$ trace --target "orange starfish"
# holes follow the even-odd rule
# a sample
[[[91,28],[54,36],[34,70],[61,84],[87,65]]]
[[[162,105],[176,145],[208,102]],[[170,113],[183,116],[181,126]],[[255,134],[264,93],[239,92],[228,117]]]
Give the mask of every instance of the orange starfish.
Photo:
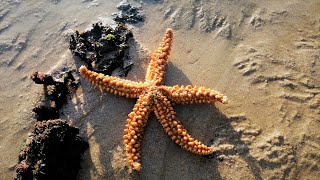
[[[115,95],[124,96],[128,98],[138,98],[132,112],[129,114],[125,130],[124,141],[127,159],[131,167],[135,170],[140,171],[141,167],[140,159],[141,155],[141,143],[145,125],[146,126],[150,112],[153,111],[164,129],[174,142],[186,150],[196,154],[205,155],[211,154],[211,153],[229,148],[229,146],[208,147],[190,136],[176,116],[176,113],[173,108],[172,103],[192,104],[193,103],[213,103],[217,101],[224,103],[227,101],[227,97],[217,91],[210,89],[188,85],[187,87],[177,85],[172,87],[162,85],[164,78],[166,65],[168,61],[168,57],[172,43],[172,37],[173,33],[171,29],[167,29],[158,49],[151,55],[151,60],[146,75],[145,82],[136,82],[115,77],[101,74],[88,70],[85,66],[81,66],[79,70],[83,77],[87,79],[97,87],[110,93]]]

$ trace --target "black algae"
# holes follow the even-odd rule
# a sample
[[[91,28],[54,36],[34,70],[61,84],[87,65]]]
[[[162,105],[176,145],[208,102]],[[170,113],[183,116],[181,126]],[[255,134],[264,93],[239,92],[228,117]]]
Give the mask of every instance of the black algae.
[[[119,11],[120,12],[114,13],[113,12],[114,19],[115,21],[123,23],[135,24],[140,22],[144,22],[145,19],[144,16],[138,7],[135,7],[130,4],[125,0],[121,2],[120,2],[117,7]]]
[[[88,143],[78,136],[79,132],[79,129],[71,126],[64,120],[49,120],[45,121],[37,122],[33,131],[29,137],[25,148],[19,153],[19,162],[16,168],[16,173],[15,180],[40,180],[63,179],[71,180],[76,179],[80,166],[81,155],[88,147]]]
[[[68,179],[72,180],[76,179],[80,166],[81,154],[89,147],[88,143],[79,136],[79,129],[70,125],[64,120],[58,119],[60,115],[59,112],[63,105],[67,100],[67,96],[75,91],[78,86],[78,82],[74,77],[70,71],[59,75],[59,79],[55,79],[52,75],[39,72],[34,73],[29,77],[37,84],[43,84],[45,91],[45,98],[50,101],[49,105],[42,105],[34,108],[33,110],[37,115],[38,122],[36,122],[35,128],[27,140],[26,146],[22,150],[19,155],[19,161],[16,167],[16,173],[15,180],[39,180]]]
[[[36,114],[36,119],[40,121],[45,120],[54,119],[58,119],[60,114],[60,110],[65,103],[66,103],[68,95],[76,90],[78,86],[78,82],[74,77],[71,72],[71,71],[63,73],[62,73],[58,79],[53,78],[50,74],[46,74],[41,72],[37,72],[33,73],[30,77],[36,84],[42,84],[44,85],[45,95],[45,101],[49,101],[49,103],[45,104],[39,106],[34,108],[33,110]]]
[[[52,119],[58,119],[59,117],[59,113],[60,115],[59,109],[55,107],[50,107],[42,105],[43,106],[38,106],[33,108],[33,111],[36,115],[36,119],[39,121],[47,120]]]
[[[118,23],[115,28],[108,26],[103,26],[101,22],[92,25],[92,29],[82,33],[76,31],[74,35],[71,35],[69,43],[69,48],[74,55],[80,57],[81,60],[85,62],[88,69],[96,72],[105,74],[106,75],[111,75],[117,68],[119,71],[119,76],[126,76],[128,72],[131,68],[133,64],[129,57],[129,46],[128,42],[133,36],[132,32],[123,24]]]

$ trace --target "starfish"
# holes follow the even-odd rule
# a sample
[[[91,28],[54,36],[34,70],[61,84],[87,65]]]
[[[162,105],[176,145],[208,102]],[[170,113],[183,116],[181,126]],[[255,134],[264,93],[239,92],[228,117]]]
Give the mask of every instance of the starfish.
[[[124,142],[127,159],[132,169],[138,171],[142,170],[140,161],[141,155],[141,146],[142,136],[150,114],[153,111],[165,131],[175,143],[179,145],[184,149],[193,153],[201,155],[207,155],[217,151],[233,148],[229,146],[223,146],[209,147],[205,145],[191,136],[176,117],[176,113],[172,104],[212,103],[216,102],[227,103],[227,97],[219,92],[209,88],[187,85],[189,86],[164,86],[163,84],[166,66],[172,45],[173,33],[171,29],[167,29],[158,49],[151,55],[150,61],[145,78],[145,82],[136,82],[102,74],[88,70],[85,66],[81,66],[79,70],[82,76],[87,79],[100,90],[104,90],[112,94],[122,96],[129,98],[136,98],[138,99],[132,111],[128,116],[126,127],[124,131]]]

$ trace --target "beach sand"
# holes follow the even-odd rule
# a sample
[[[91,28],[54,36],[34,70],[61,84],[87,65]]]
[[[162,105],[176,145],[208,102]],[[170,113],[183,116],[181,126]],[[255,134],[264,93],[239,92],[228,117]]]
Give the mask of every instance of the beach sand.
[[[270,1],[212,1],[197,0],[189,1],[143,0],[129,2],[140,6],[146,17],[146,22],[131,27],[135,38],[134,46],[129,50],[135,64],[126,78],[137,81],[143,81],[148,63],[148,55],[157,48],[166,28],[172,28],[174,32],[173,45],[165,81],[165,85],[197,85],[216,89],[228,96],[230,102],[226,105],[218,103],[214,105],[176,105],[177,116],[191,135],[207,144],[229,143],[235,146],[235,150],[220,154],[216,157],[210,159],[192,154],[182,149],[172,142],[152,114],[145,130],[142,146],[142,172],[130,174],[123,150],[123,131],[128,114],[132,110],[135,100],[114,96],[93,88],[88,81],[80,77],[81,86],[65,107],[61,118],[68,120],[80,129],[82,137],[88,140],[90,147],[84,154],[78,179],[320,179],[320,6],[320,2],[316,0],[292,0],[288,2]],[[0,179],[12,179],[19,152],[35,123],[31,108],[40,103],[43,92],[42,86],[34,84],[28,77],[32,72],[41,71],[54,74],[58,72],[80,68],[81,62],[73,56],[68,48],[69,36],[76,30],[83,31],[96,21],[110,22],[111,14],[117,11],[116,6],[120,1],[111,0],[107,2],[99,0],[76,1],[50,0],[39,2],[34,0],[20,1],[5,0],[0,2],[0,149]]]

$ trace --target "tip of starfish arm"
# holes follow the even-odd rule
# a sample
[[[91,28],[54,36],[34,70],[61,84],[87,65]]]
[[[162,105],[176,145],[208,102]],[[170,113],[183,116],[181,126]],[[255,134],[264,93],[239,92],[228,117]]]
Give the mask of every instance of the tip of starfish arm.
[[[173,30],[171,28],[167,28],[166,30],[166,34],[173,34]]]
[[[137,162],[134,162],[132,165],[133,169],[137,171],[141,171],[141,164]]]
[[[79,72],[82,74],[84,74],[87,70],[87,68],[83,65],[79,68]]]
[[[227,104],[229,102],[227,96],[224,96],[221,101],[223,104]]]

